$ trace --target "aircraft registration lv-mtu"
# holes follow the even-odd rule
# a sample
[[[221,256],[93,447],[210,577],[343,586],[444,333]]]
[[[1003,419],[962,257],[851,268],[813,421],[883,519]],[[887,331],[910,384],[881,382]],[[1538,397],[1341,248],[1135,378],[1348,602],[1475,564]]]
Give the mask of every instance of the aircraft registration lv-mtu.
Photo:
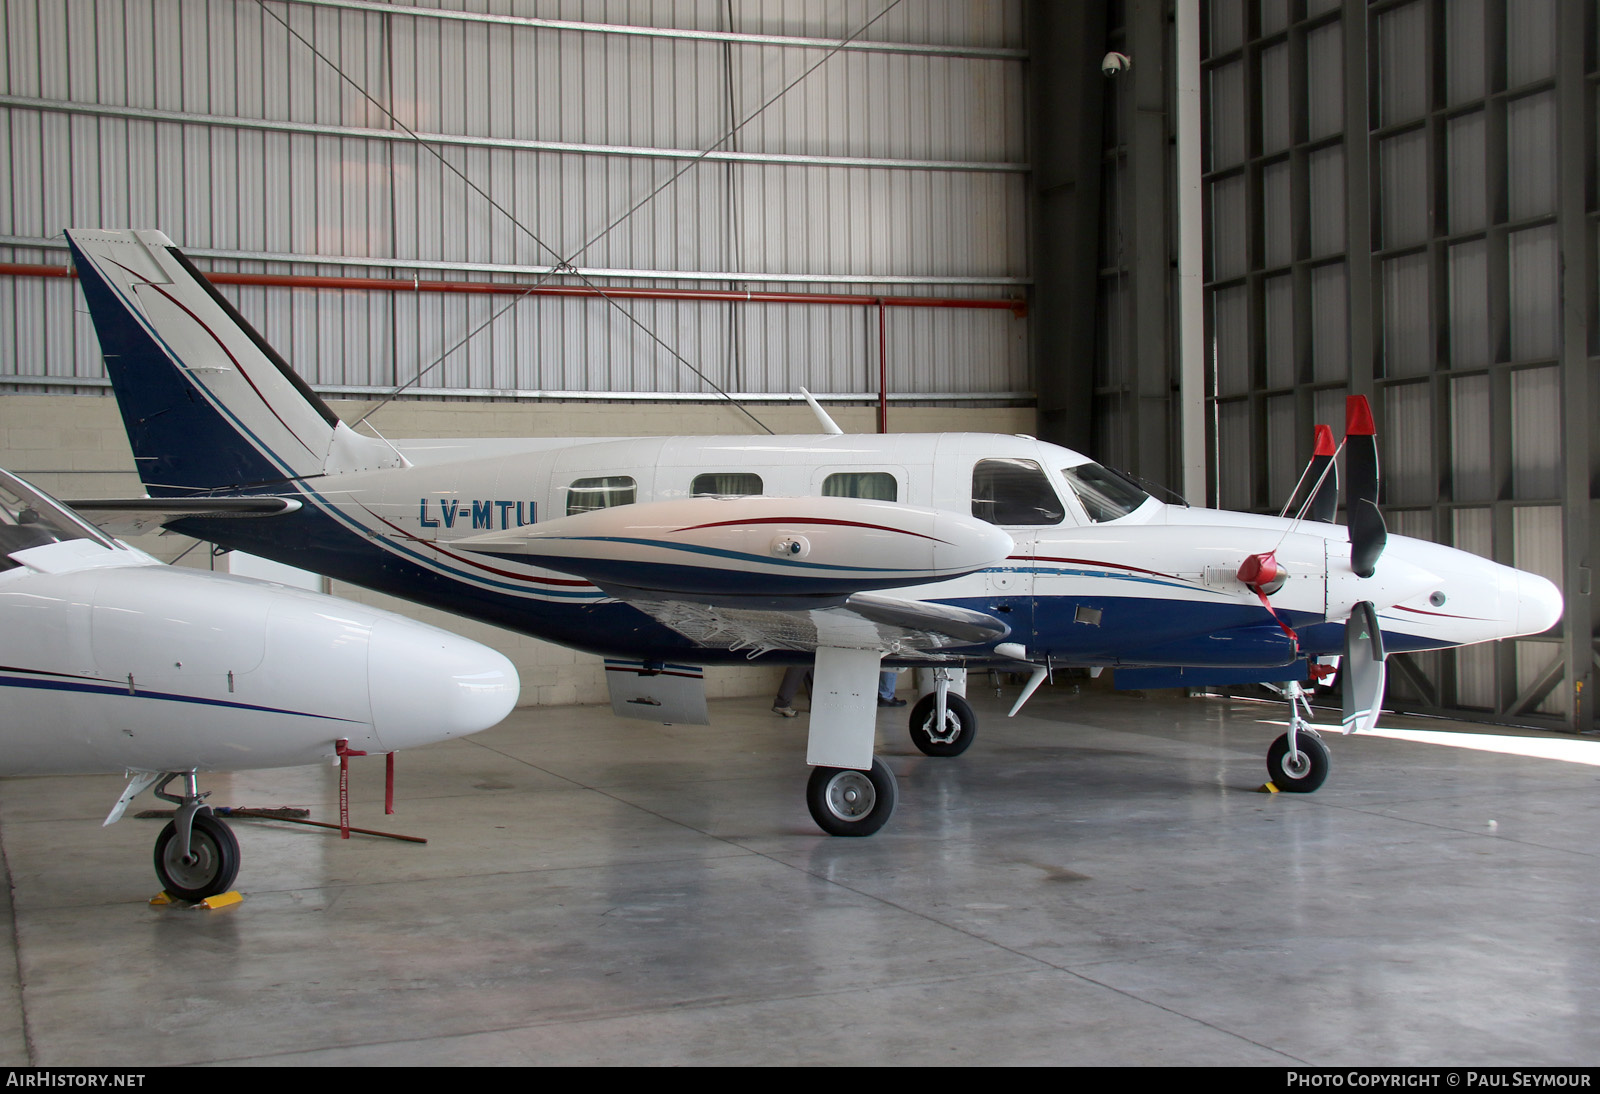
[[[1558,621],[1563,601],[1551,582],[1453,549],[1385,534],[1377,506],[1377,467],[1369,416],[1356,413],[1348,441],[1350,531],[1332,522],[1327,489],[1317,491],[1324,520],[1293,520],[1168,505],[1078,453],[1028,437],[954,434],[391,441],[359,434],[338,419],[161,232],[76,230],[67,233],[143,482],[152,497],[276,496],[300,502],[296,511],[256,522],[182,517],[175,530],[606,656],[615,709],[671,722],[705,718],[701,666],[746,659],[815,664],[807,804],[820,827],[835,835],[869,835],[889,818],[897,793],[890,769],[874,756],[875,682],[882,663],[952,669],[993,665],[1032,673],[1029,691],[1057,666],[1117,666],[1118,683],[1145,686],[1265,682],[1286,683],[1294,716],[1268,753],[1272,781],[1284,790],[1314,790],[1327,775],[1327,749],[1298,712],[1299,683],[1343,657],[1347,729],[1371,724],[1382,689],[1384,652],[1441,648],[1542,631]],[[973,740],[974,716],[938,671],[939,685],[912,710],[912,739],[929,755],[956,755]]]

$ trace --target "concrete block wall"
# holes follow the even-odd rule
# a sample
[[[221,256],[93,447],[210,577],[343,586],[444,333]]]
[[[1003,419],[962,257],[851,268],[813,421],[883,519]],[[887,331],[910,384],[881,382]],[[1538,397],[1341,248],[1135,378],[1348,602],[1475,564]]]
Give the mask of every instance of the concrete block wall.
[[[746,416],[729,406],[710,404],[575,403],[528,403],[417,400],[392,402],[373,418],[378,429],[387,437],[625,436],[749,434],[759,432]],[[0,464],[64,500],[91,497],[139,496],[143,492],[114,399],[100,396],[0,394]],[[517,633],[409,603],[341,582],[331,582],[329,592],[390,610],[463,635],[500,650],[515,663],[522,678],[522,706],[608,702],[601,659]],[[964,431],[1002,433],[1034,432],[1032,408],[904,408],[890,409],[890,427],[896,432]],[[770,694],[776,690],[780,670],[739,666],[708,669],[707,692],[712,697]],[[129,542],[157,557],[189,566],[226,568],[225,560],[213,559],[207,546],[179,535],[147,534]],[[753,413],[776,432],[815,433],[818,423],[806,406],[752,406]],[[830,407],[830,413],[846,432],[874,432],[876,407]],[[377,400],[329,401],[340,418],[354,423]]]

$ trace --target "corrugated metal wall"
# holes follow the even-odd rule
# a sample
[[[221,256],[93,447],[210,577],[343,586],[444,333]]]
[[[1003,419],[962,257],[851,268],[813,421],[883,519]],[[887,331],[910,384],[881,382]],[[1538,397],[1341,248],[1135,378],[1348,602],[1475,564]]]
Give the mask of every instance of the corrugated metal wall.
[[[1600,107],[1600,5],[1590,0],[1204,0],[1207,113],[1208,289],[1215,498],[1227,508],[1277,509],[1309,451],[1312,422],[1341,423],[1346,392],[1371,396],[1383,445],[1386,513],[1394,531],[1447,543],[1544,575],[1565,588],[1568,618],[1553,633],[1501,645],[1395,660],[1388,700],[1416,709],[1482,712],[1491,718],[1590,728],[1595,717],[1583,694],[1596,662],[1589,573],[1597,399],[1587,377],[1600,374],[1594,280],[1600,243],[1595,144]]]
[[[458,0],[430,8],[339,0],[0,0],[0,143],[11,169],[0,173],[0,262],[65,262],[52,242],[64,226],[157,226],[215,271],[524,280],[566,261],[598,284],[841,291],[866,295],[1021,296],[1028,277],[1021,0],[898,3],[847,49],[828,53],[888,3],[549,3]],[[523,298],[490,323],[509,298],[254,287],[225,290],[314,385],[381,388],[403,379],[488,322],[423,382],[422,388],[687,393],[708,388],[602,301]],[[877,314],[868,308],[665,301],[621,305],[724,389],[753,392],[877,390]],[[965,395],[1027,392],[1026,322],[1005,311],[891,309],[887,320],[889,391]],[[0,377],[99,378],[103,372],[72,282],[0,277]],[[798,83],[703,161],[692,158],[796,79]],[[677,171],[683,176],[611,231],[605,229]],[[438,157],[408,139],[401,125],[429,136]],[[671,27],[679,36],[624,31]]]

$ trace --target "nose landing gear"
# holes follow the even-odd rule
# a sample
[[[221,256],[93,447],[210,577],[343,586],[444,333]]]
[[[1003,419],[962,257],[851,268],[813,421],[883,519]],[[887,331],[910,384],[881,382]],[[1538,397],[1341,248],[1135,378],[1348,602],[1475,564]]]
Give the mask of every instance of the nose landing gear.
[[[1299,683],[1290,681],[1279,689],[1289,702],[1291,710],[1288,732],[1275,740],[1268,750],[1267,763],[1270,781],[1278,790],[1293,793],[1309,793],[1319,789],[1328,776],[1330,764],[1329,751],[1317,732],[1301,713],[1302,705],[1309,715],[1309,704]]]
[[[200,901],[227,891],[232,885],[239,867],[240,851],[237,840],[229,827],[214,816],[197,789],[195,772],[167,773],[153,789],[156,796],[177,806],[173,820],[167,824],[157,838],[154,849],[154,867],[164,889],[169,895],[190,901]],[[172,780],[182,778],[185,791],[180,795],[166,793],[165,788]]]

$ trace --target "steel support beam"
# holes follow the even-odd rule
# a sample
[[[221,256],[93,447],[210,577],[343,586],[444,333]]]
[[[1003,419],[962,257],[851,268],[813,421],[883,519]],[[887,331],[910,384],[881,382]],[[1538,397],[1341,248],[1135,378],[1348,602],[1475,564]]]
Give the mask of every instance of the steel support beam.
[[[1585,75],[1585,48],[1593,40],[1595,5],[1564,2],[1557,5],[1557,227],[1563,259],[1560,276],[1562,412],[1563,588],[1565,599],[1562,652],[1570,731],[1581,733],[1595,730],[1593,682],[1594,605],[1592,592],[1593,542],[1591,398],[1588,352],[1595,286],[1591,283],[1587,207],[1594,168],[1593,118],[1588,109],[1589,90]]]
[[[1038,433],[1044,439],[1086,451],[1091,449],[1101,217],[1102,107],[1106,79],[1099,71],[1107,40],[1107,6],[1104,0],[1065,4],[1044,0],[1030,0],[1027,10],[1030,55],[1043,60],[1030,66],[1031,133],[1034,220],[1033,241],[1034,292],[1031,305],[1033,373],[1039,394]]]
[[[620,24],[611,24],[429,8],[368,0],[289,0],[301,6],[345,9],[383,15],[606,35],[673,39],[694,42],[719,42],[741,45],[846,51],[860,53],[884,53],[1012,61],[1027,59],[1026,50],[1002,47],[891,42],[860,38],[842,44],[840,39]]]
[[[1125,7],[1133,89],[1128,164],[1133,198],[1127,224],[1133,236],[1132,255],[1133,330],[1131,450],[1134,456],[1133,472],[1159,483],[1178,483],[1180,474],[1174,442],[1179,425],[1175,411],[1175,357],[1172,262],[1176,228],[1170,185],[1169,138],[1170,134],[1167,0],[1130,0]]]
[[[386,129],[209,114],[0,94],[0,106],[14,109],[188,125],[256,130],[341,138],[499,150],[766,165],[871,169],[1025,173],[1030,165],[1023,163],[944,160],[926,160],[645,147],[420,132],[413,134],[400,129]]]

